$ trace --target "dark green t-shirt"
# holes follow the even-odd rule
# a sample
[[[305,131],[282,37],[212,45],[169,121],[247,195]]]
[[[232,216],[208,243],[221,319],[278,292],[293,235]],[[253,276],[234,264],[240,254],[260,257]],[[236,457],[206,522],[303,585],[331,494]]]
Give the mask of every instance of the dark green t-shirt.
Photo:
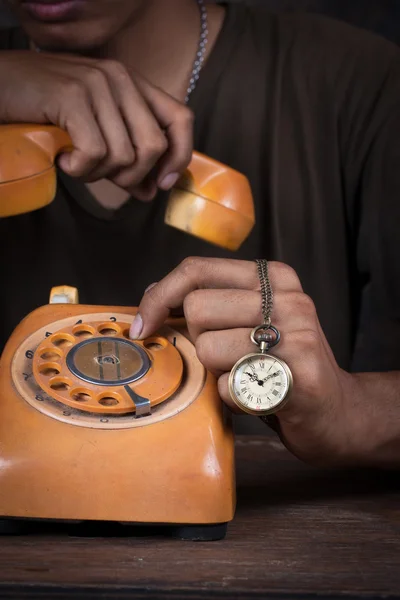
[[[137,305],[146,286],[162,277],[188,255],[215,256],[248,259],[259,257],[283,261],[297,270],[305,291],[314,299],[323,329],[341,367],[360,371],[400,369],[400,76],[398,47],[370,34],[320,17],[294,14],[274,15],[235,5],[228,7],[225,23],[190,102],[195,114],[195,148],[243,172],[251,182],[256,208],[256,228],[237,254],[221,250],[164,225],[165,198],[161,195],[149,205],[132,199],[120,209],[112,212],[99,206],[82,183],[60,175],[57,197],[51,205],[33,213],[0,220],[0,249],[2,266],[0,348],[19,321],[34,308],[47,303],[50,287],[63,284],[79,287],[81,302],[90,304]],[[26,41],[19,30],[1,33],[0,48],[26,47]]]

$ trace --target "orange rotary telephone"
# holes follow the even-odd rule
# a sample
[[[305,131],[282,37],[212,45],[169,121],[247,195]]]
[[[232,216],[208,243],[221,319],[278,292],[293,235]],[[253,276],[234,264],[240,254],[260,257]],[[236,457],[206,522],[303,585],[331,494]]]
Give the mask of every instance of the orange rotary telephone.
[[[49,304],[34,311],[21,322],[7,343],[0,362],[0,518],[6,531],[10,524],[40,519],[73,522],[109,522],[168,526],[173,535],[187,539],[219,539],[225,535],[226,525],[233,517],[235,504],[234,455],[231,420],[219,398],[215,379],[199,362],[182,320],[171,319],[151,338],[134,342],[129,339],[129,328],[136,312],[134,308],[79,305],[77,289],[65,286],[51,289]],[[166,215],[166,223],[219,245],[236,249],[248,235],[254,223],[254,211],[249,184],[244,176],[206,157],[195,153],[191,164],[171,193]],[[72,149],[71,142],[66,133],[52,126],[10,125],[0,127],[0,216],[10,216],[40,208],[53,201],[56,187],[54,160],[58,153]]]

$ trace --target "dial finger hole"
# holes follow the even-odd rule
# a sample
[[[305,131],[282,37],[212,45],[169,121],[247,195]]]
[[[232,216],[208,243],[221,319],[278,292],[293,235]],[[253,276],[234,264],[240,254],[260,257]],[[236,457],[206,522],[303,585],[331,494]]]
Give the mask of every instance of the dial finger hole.
[[[122,399],[120,395],[114,392],[105,392],[105,393],[98,396],[97,400],[99,404],[105,407],[109,407],[116,406],[122,402]]]
[[[62,351],[56,348],[46,348],[42,350],[40,354],[40,358],[46,361],[58,361],[62,356]]]
[[[106,336],[114,336],[121,333],[121,328],[117,325],[113,323],[104,323],[100,325],[99,325],[97,329],[100,334]]]
[[[72,390],[71,389],[70,395],[71,399],[76,402],[79,403],[89,402],[91,400],[92,396],[90,392],[87,389],[83,388],[76,388]]]
[[[61,349],[64,349],[69,347],[75,343],[75,339],[72,335],[65,333],[59,333],[61,334],[56,334],[53,336],[49,338],[52,344],[57,347]]]
[[[72,331],[73,331],[74,336],[78,338],[79,339],[84,339],[89,338],[94,335],[95,335],[96,332],[94,328],[86,324],[82,324],[74,327]]]
[[[55,377],[49,381],[49,384],[51,388],[55,391],[60,392],[66,391],[72,386],[72,382],[68,379],[59,377]]]
[[[158,351],[163,349],[167,347],[167,341],[165,338],[157,337],[152,337],[144,341],[144,345],[148,350],[153,351]]]
[[[50,362],[42,364],[39,368],[39,372],[43,375],[47,377],[53,377],[57,375],[61,372],[61,367],[57,363],[51,362]]]

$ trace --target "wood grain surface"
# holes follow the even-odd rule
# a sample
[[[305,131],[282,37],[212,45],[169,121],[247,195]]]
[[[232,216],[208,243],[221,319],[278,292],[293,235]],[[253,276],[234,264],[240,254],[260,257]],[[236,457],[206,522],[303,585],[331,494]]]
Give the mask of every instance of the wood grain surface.
[[[98,527],[86,537],[75,537],[80,531],[52,525],[33,530],[29,535],[0,537],[0,598],[50,598],[55,600],[67,598],[169,598],[173,599],[222,598],[330,598],[400,598],[400,474],[370,471],[354,472],[320,471],[306,466],[290,456],[274,436],[264,437],[239,437],[236,444],[238,477],[238,510],[225,540],[216,542],[185,542],[149,535],[145,530],[135,534],[130,528],[123,527],[118,531]]]

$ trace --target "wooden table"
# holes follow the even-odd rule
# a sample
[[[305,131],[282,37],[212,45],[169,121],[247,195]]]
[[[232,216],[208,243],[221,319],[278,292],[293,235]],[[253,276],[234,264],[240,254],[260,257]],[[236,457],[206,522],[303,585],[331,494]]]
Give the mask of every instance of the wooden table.
[[[323,472],[305,466],[289,455],[275,437],[240,437],[237,441],[238,487],[238,511],[224,541],[204,543],[183,542],[159,537],[84,538],[70,537],[64,530],[49,530],[29,536],[0,538],[0,598],[44,598],[54,600],[69,598],[101,599],[152,598],[186,599],[243,598],[292,599],[400,598],[400,477],[398,473],[360,472],[355,473]]]

